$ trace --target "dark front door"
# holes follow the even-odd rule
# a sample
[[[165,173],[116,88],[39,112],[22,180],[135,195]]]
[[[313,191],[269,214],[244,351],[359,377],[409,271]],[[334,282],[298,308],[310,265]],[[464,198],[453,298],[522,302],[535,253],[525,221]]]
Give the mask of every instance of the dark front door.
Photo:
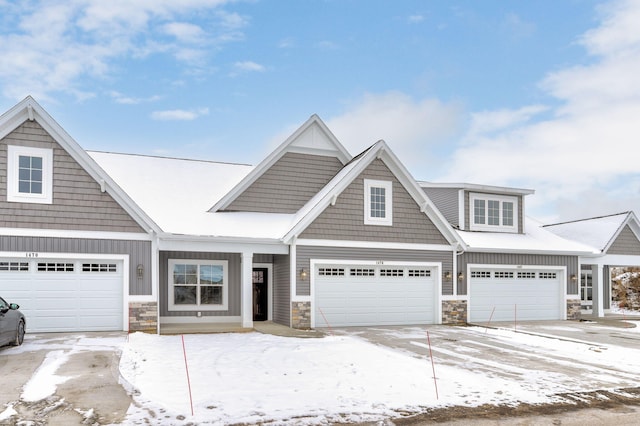
[[[268,268],[253,268],[253,321],[266,321],[268,318]]]

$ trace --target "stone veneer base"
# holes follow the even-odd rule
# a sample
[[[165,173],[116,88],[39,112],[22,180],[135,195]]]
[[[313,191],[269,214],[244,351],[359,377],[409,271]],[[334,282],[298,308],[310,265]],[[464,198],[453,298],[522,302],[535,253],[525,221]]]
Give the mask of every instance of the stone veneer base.
[[[156,333],[158,328],[157,319],[158,311],[156,302],[131,302],[129,305],[129,332],[138,332],[136,331],[151,333]]]

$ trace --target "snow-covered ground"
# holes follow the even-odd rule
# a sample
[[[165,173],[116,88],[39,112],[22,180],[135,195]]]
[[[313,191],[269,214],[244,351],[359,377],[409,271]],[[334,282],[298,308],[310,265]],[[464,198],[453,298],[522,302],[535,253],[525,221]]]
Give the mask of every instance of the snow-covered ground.
[[[616,344],[591,343],[584,324],[567,322],[538,325],[535,332],[475,327],[405,327],[358,331],[344,330],[323,338],[289,338],[257,333],[163,336],[139,333],[117,337],[75,338],[65,342],[28,338],[22,347],[6,349],[14,354],[45,349],[49,351],[22,390],[20,399],[32,401],[55,393],[57,386],[67,380],[59,371],[72,352],[110,349],[123,352],[119,365],[123,385],[132,393],[134,401],[127,413],[125,424],[185,425],[190,424],[317,424],[372,421],[452,406],[513,405],[520,403],[553,403],[562,399],[558,394],[635,387],[640,380],[640,343]],[[604,333],[623,337],[624,343],[637,341],[639,328],[611,328],[588,324]],[[10,406],[0,408],[0,421],[16,414]],[[640,323],[636,317],[627,321],[631,327]],[[374,345],[372,335],[386,343]],[[426,330],[430,332],[432,362]]]

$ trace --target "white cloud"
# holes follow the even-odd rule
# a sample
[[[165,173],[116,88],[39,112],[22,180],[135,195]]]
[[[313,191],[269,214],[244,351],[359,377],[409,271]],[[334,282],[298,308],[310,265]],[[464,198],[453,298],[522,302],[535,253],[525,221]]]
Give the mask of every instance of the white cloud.
[[[460,127],[462,118],[462,107],[454,103],[446,104],[434,99],[415,100],[405,94],[397,92],[390,92],[382,94],[368,94],[354,104],[342,115],[328,119],[326,124],[352,154],[357,154],[380,139],[384,139],[405,164],[413,171],[417,178],[423,178],[429,174],[422,168],[434,159],[432,153],[440,144],[447,143]]]
[[[416,14],[409,16],[407,19],[409,23],[419,23],[424,21],[424,16],[419,14]]]
[[[538,116],[546,108],[540,105],[512,110],[491,111],[473,114],[471,126],[462,144],[457,149],[442,180],[521,186],[536,189],[537,193],[528,204],[530,212],[566,219],[633,209],[640,213],[640,169],[636,166],[640,155],[638,137],[640,133],[640,60],[640,26],[631,24],[640,18],[640,3],[631,1],[616,1],[601,10],[601,24],[583,35],[579,41],[593,57],[591,63],[569,67],[551,73],[543,79],[540,86],[544,92],[560,101],[560,106],[549,110],[551,118]]]
[[[266,68],[262,65],[252,61],[243,61],[241,62],[237,62],[234,64],[234,68],[236,71],[253,72],[262,72],[266,70]]]
[[[189,110],[177,109],[171,110],[155,111],[151,113],[151,119],[159,121],[190,121],[194,120],[198,118],[209,114],[209,108],[199,108],[201,109]]]
[[[145,98],[146,97],[133,97],[127,96],[119,92],[115,91],[111,91],[107,93],[115,102],[119,104],[132,105],[136,105],[138,104],[157,101],[161,99],[161,97],[157,95],[150,96]]]
[[[112,76],[118,62],[132,58],[141,59],[153,54],[169,54],[186,64],[201,66],[209,51],[218,49],[222,44],[242,38],[242,28],[248,21],[241,16],[218,9],[228,0],[117,0],[106,1],[76,0],[72,2],[53,2],[38,0],[31,2],[22,2],[9,8],[3,8],[4,22],[14,24],[0,29],[0,90],[5,97],[20,99],[29,94],[44,99],[50,99],[52,93],[65,93],[81,98],[94,96],[95,80],[101,81]],[[213,13],[201,13],[207,28],[181,22],[181,17],[197,12],[213,11]]]

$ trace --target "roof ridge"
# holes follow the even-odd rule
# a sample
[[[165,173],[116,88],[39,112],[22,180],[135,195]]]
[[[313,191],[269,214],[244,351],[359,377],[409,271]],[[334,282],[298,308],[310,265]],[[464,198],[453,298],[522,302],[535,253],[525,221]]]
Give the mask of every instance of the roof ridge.
[[[173,160],[189,161],[220,164],[234,165],[249,166],[253,166],[252,164],[220,161],[201,159],[196,159],[180,157],[176,157],[157,155],[144,154],[134,153],[126,153],[109,151],[91,150],[86,150],[86,152],[91,153],[111,154],[118,155],[123,155],[132,156],[153,158]]]
[[[624,211],[626,212],[622,212],[605,215],[592,217],[588,218],[579,219],[568,221],[549,224],[543,225],[543,227],[561,225],[572,223],[582,222],[590,220],[600,219],[610,217],[621,215],[627,215],[631,212],[629,211]]]

